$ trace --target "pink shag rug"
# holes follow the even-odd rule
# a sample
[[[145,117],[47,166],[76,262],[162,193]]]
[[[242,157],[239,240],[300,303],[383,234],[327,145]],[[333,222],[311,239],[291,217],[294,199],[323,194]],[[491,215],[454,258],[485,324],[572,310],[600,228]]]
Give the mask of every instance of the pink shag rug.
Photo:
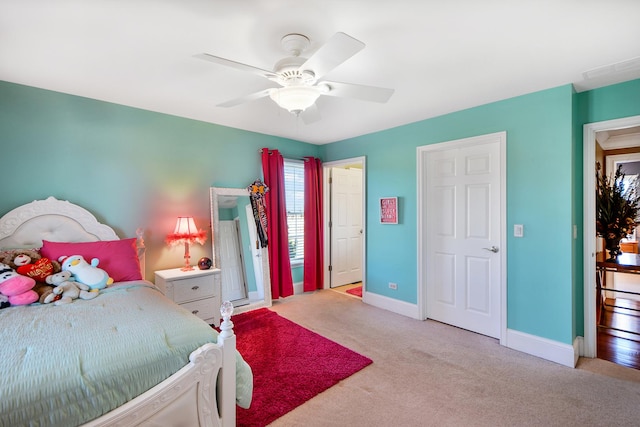
[[[254,378],[254,389],[252,402],[249,409],[237,408],[237,426],[265,426],[320,393],[372,363],[372,360],[282,317],[276,313],[266,308],[239,314],[232,317],[237,338],[237,349],[252,369]]]
[[[361,298],[363,289],[362,286],[359,286],[346,290],[346,293],[350,293],[348,294],[354,295]]]

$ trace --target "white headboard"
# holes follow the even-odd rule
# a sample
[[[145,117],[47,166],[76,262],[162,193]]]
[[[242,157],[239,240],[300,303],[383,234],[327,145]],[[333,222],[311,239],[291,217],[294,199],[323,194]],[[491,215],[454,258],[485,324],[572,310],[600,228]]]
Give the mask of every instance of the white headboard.
[[[42,239],[57,242],[82,242],[120,239],[112,228],[99,222],[94,215],[85,209],[68,201],[58,200],[52,196],[44,200],[39,200],[17,207],[0,218],[0,248],[38,248],[42,246]],[[142,230],[138,229],[137,233],[138,241],[138,253],[143,278],[145,271],[144,257],[145,250],[142,238]]]

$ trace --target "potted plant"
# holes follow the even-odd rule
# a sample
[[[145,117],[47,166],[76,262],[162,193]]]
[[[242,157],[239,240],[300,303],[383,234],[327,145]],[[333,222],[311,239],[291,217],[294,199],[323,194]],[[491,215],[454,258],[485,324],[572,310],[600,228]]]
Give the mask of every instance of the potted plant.
[[[603,237],[605,241],[605,247],[609,253],[608,261],[615,261],[620,252],[620,241],[632,233],[636,227],[640,205],[640,195],[637,188],[636,180],[625,180],[626,175],[621,171],[622,164],[618,166],[613,176],[605,176],[600,173],[600,165],[598,164],[596,170],[596,230],[597,236]]]

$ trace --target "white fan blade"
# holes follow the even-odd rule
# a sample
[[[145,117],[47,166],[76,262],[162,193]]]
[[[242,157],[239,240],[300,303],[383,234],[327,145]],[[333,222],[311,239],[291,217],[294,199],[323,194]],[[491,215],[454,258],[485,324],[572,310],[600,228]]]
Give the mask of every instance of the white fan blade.
[[[318,84],[321,88],[324,84],[328,87],[328,91],[323,91],[322,94],[330,96],[350,98],[381,103],[386,103],[394,92],[394,89],[383,88],[379,87],[328,81],[324,81]]]
[[[322,46],[303,64],[299,68],[302,70],[309,70],[314,72],[316,79],[320,78],[351,57],[365,47],[364,43],[342,32],[339,32],[335,34]]]
[[[305,124],[310,124],[319,121],[322,117],[318,108],[316,104],[313,104],[313,105],[304,110],[300,115],[301,118]]]
[[[231,60],[212,55],[207,53],[202,53],[194,55],[195,58],[201,59],[243,71],[252,73],[264,77],[268,79],[273,79],[278,76],[273,72],[249,65],[241,63]]]
[[[227,101],[217,105],[219,107],[227,108],[236,106],[241,104],[259,99],[270,95],[269,94],[271,89],[266,89],[261,91],[250,94],[242,97]]]

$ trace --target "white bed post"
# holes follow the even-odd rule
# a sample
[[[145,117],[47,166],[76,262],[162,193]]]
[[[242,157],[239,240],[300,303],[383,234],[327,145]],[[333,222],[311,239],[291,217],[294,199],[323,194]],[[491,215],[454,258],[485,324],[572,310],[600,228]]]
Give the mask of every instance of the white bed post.
[[[231,317],[234,307],[230,301],[225,301],[221,306],[220,311],[223,320],[220,327],[221,332],[218,337],[218,344],[222,345],[223,357],[223,365],[221,383],[221,392],[218,393],[220,414],[223,427],[234,427],[236,424],[236,337],[233,330],[233,324]]]

